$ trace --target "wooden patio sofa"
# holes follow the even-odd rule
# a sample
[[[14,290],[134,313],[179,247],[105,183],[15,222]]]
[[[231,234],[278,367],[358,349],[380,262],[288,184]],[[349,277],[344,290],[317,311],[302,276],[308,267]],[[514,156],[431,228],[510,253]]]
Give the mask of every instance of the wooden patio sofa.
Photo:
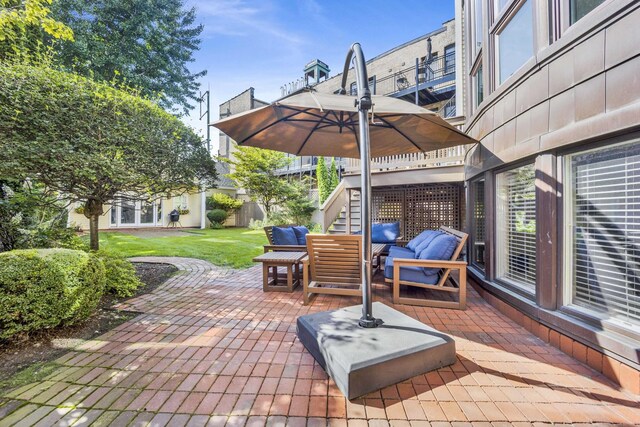
[[[435,260],[397,257],[393,257],[393,278],[385,278],[385,282],[392,283],[393,289],[393,303],[444,308],[465,309],[466,303],[467,261],[459,260],[468,238],[468,234],[448,227],[442,226],[438,231],[455,237],[458,243],[449,260]],[[435,268],[441,269],[438,275],[439,279],[436,284],[423,283],[401,279],[401,270],[404,267]],[[400,296],[400,286],[416,287],[429,290],[445,292],[457,295],[457,301],[447,301],[432,299],[404,297]],[[458,281],[456,282],[450,273],[456,269],[459,273]]]

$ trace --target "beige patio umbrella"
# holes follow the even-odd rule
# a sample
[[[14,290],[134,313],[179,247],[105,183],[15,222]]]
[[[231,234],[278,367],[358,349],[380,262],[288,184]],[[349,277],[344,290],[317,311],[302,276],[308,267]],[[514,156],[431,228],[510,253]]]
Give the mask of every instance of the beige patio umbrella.
[[[351,96],[320,93],[309,89],[274,102],[273,104],[225,118],[212,124],[240,144],[280,151],[302,156],[327,156],[360,158],[359,127],[357,96]],[[372,107],[369,113],[371,156],[378,157],[434,150],[476,142],[434,113],[419,106],[392,97],[372,95]]]
[[[239,144],[280,151],[298,155],[327,156],[361,158],[361,219],[363,242],[363,315],[359,322],[360,326],[370,328],[378,326],[382,321],[373,317],[372,310],[371,270],[371,206],[370,161],[372,157],[377,157],[434,150],[477,142],[432,112],[416,105],[394,98],[371,95],[368,85],[368,80],[363,52],[359,44],[354,42],[349,51],[345,63],[340,94],[323,94],[309,88],[279,100],[270,105],[228,117],[212,124],[233,139]],[[355,63],[357,97],[345,95],[346,81],[352,57]]]

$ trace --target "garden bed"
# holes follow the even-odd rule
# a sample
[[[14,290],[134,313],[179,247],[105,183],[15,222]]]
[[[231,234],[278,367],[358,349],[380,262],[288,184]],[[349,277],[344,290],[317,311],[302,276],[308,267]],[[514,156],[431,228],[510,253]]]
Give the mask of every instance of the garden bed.
[[[113,305],[130,298],[118,298],[110,294],[105,294],[102,298],[98,308],[94,314],[85,321],[75,325],[47,330],[6,343],[0,343],[0,388],[13,387],[36,378],[45,376],[56,366],[51,362],[82,341],[92,339],[105,333],[139,314],[135,312],[114,310]],[[134,263],[136,273],[144,285],[138,289],[133,297],[151,292],[163,283],[177,271],[176,267],[167,264],[145,263]]]

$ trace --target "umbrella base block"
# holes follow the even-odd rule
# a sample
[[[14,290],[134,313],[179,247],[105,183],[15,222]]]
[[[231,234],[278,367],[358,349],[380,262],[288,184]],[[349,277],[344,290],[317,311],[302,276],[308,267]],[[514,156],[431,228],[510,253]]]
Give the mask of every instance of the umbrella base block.
[[[384,320],[384,324],[374,328],[363,328],[358,325],[362,310],[362,305],[353,306],[342,309],[305,315],[297,318],[297,335],[301,342],[334,381],[347,399],[353,399],[374,391],[435,369],[450,365],[456,362],[455,342],[452,338],[382,303],[376,302],[373,306],[373,313]]]

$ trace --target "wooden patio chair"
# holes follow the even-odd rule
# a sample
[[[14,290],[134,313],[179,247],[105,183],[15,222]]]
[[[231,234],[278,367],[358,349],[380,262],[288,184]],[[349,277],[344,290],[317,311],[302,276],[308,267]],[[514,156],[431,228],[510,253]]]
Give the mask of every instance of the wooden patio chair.
[[[274,226],[267,226],[263,228],[267,237],[269,244],[264,246],[264,252],[266,253],[272,251],[302,252],[306,252],[307,250],[306,245],[275,245],[273,242],[273,235],[272,231]],[[281,227],[291,227],[294,225],[284,225]]]
[[[304,306],[309,303],[312,294],[325,294],[361,297],[362,271],[362,237],[358,235],[307,235],[307,246],[308,258],[303,261],[303,284]]]
[[[468,238],[468,234],[448,227],[440,227],[440,231],[453,236],[458,240],[458,244],[449,260],[430,260],[393,258],[393,303],[402,304],[445,308],[466,309],[466,274],[467,262],[459,259]],[[436,284],[429,284],[413,281],[401,280],[401,274],[400,269],[403,267],[440,268],[439,279]],[[458,294],[457,301],[446,301],[420,298],[400,297],[400,285]],[[459,278],[457,283],[450,274],[454,270],[459,270]]]

